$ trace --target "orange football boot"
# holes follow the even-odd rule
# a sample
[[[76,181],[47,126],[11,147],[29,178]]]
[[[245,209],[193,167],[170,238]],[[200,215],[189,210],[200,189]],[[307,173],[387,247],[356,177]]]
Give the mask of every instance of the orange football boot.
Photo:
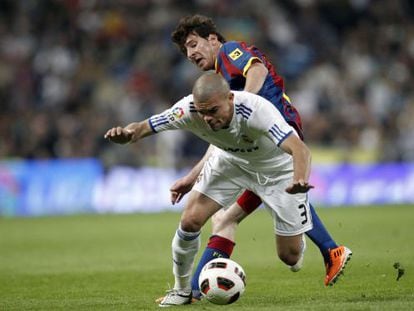
[[[346,265],[351,258],[352,254],[351,250],[344,246],[340,246],[329,250],[330,262],[326,263],[326,274],[324,282],[325,286],[331,286],[335,284],[335,283],[343,273]]]

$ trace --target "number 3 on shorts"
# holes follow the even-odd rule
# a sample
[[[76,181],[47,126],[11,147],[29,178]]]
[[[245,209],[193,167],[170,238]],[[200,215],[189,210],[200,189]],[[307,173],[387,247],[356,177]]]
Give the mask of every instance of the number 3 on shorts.
[[[298,206],[299,211],[300,210],[304,209],[303,210],[300,215],[300,216],[304,218],[303,219],[301,223],[302,223],[302,225],[306,224],[308,221],[307,211],[306,208],[305,204],[302,204]]]

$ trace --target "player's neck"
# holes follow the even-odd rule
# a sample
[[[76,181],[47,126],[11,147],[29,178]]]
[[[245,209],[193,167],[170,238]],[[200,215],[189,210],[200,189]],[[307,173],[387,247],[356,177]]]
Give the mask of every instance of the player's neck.
[[[219,52],[221,48],[223,45],[223,43],[220,43],[218,46],[215,56],[214,61],[214,70],[217,71],[218,63],[217,65],[218,59]]]

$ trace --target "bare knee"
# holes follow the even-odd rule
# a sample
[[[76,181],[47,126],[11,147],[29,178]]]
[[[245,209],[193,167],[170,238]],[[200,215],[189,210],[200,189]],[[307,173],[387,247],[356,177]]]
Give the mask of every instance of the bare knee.
[[[200,231],[206,220],[198,213],[196,209],[188,209],[186,210],[185,210],[181,217],[181,223],[180,221],[181,229],[187,232],[196,232]]]
[[[203,225],[203,223],[196,217],[191,215],[187,215],[183,217],[182,218],[180,223],[181,225],[181,229],[187,232],[196,232],[200,231]]]
[[[300,258],[301,254],[301,252],[292,251],[284,250],[278,250],[278,256],[280,259],[282,261],[287,265],[291,266],[296,264]]]
[[[191,191],[189,198],[181,216],[181,229],[188,232],[196,232],[200,231],[202,227],[213,214],[219,210],[220,206],[214,201],[208,197],[196,191]]]
[[[279,258],[286,264],[291,266],[296,264],[302,255],[303,244],[301,234],[296,236],[277,236],[277,250]]]

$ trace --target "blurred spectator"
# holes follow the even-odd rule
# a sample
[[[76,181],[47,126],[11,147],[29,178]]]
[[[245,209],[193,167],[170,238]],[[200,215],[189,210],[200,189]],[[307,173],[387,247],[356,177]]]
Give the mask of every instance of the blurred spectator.
[[[0,158],[100,157],[105,164],[148,165],[184,167],[198,160],[206,146],[193,137],[179,133],[148,138],[139,144],[124,148],[103,142],[102,134],[111,126],[145,118],[164,109],[189,92],[193,82],[200,72],[180,56],[168,37],[181,16],[201,13],[212,17],[228,40],[246,40],[266,51],[286,81],[286,90],[302,115],[308,144],[341,149],[345,161],[353,150],[371,153],[380,161],[414,161],[414,95],[411,89],[414,84],[414,4],[408,0],[347,0],[329,1],[315,0],[273,1],[170,0],[166,1],[148,0],[45,0],[39,1],[5,0],[0,2]]]

